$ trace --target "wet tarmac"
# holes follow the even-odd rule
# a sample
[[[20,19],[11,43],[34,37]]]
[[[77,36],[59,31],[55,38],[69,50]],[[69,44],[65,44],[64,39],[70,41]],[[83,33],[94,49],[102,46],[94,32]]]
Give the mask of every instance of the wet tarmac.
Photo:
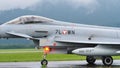
[[[101,60],[97,60],[99,61],[95,61],[97,62],[93,65],[86,64],[88,63],[85,61],[49,61],[49,64],[46,66],[41,66],[40,62],[6,62],[2,63],[1,61],[0,66],[0,68],[120,68],[120,60],[114,60],[113,65],[109,67],[103,65]]]

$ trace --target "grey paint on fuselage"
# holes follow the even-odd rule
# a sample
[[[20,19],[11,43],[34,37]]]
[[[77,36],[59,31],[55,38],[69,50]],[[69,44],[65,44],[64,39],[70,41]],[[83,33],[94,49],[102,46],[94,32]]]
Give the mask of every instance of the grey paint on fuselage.
[[[110,29],[106,29],[102,28],[104,29],[99,28],[85,27],[87,28],[83,27],[85,28],[81,27],[67,26],[60,26],[48,25],[32,24],[31,25],[27,24],[25,25],[9,25],[1,26],[0,29],[1,34],[0,36],[2,37],[6,36],[5,37],[7,36],[8,38],[10,37],[12,37],[5,33],[8,32],[12,32],[10,31],[21,33],[26,34],[33,37],[39,38],[44,36],[44,33],[42,36],[42,33],[36,32],[34,31],[48,31],[48,35],[56,35],[68,37],[66,36],[70,37],[71,36],[78,37],[75,39],[80,38],[81,38],[85,40],[88,40],[89,37],[93,38],[92,40],[96,39],[97,40],[105,40],[105,38],[107,42],[108,38],[110,40],[111,38],[113,42],[113,38],[115,41],[115,39],[119,41],[120,39],[120,30],[118,29],[114,29],[108,30]],[[75,34],[70,34],[66,35],[56,34],[56,30],[61,30],[59,31],[67,30],[71,30],[75,32]]]

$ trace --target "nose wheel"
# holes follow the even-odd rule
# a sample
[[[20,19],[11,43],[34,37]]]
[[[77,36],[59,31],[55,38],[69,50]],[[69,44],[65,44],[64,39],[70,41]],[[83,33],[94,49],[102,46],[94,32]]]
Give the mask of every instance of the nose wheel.
[[[48,63],[49,62],[45,59],[44,58],[41,62],[41,65],[47,65]]]
[[[48,61],[46,59],[47,53],[43,55],[43,60],[41,60],[41,65],[47,65],[48,63]]]

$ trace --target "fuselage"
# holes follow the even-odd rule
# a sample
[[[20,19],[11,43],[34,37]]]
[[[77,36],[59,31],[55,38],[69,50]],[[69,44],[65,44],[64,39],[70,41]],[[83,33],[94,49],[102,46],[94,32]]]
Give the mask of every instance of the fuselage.
[[[49,25],[33,24],[23,24],[25,25],[20,24],[18,25],[6,25],[0,26],[0,37],[3,38],[12,38],[14,37],[7,34],[5,33],[8,32],[15,32],[19,33],[26,34],[33,37],[40,38],[44,36],[44,32],[43,34],[42,31],[48,31],[47,36],[53,35],[58,36],[58,35],[62,36],[71,37],[69,36],[74,37],[75,37],[88,40],[88,37],[93,37],[95,39],[99,38],[103,39],[101,38],[106,39],[120,39],[120,29],[116,28],[112,28],[106,27],[108,28],[102,27],[86,26],[76,25],[78,26],[68,25],[69,26],[65,25],[66,26],[62,25],[58,26],[60,25]],[[65,35],[64,32],[66,31],[67,31]]]

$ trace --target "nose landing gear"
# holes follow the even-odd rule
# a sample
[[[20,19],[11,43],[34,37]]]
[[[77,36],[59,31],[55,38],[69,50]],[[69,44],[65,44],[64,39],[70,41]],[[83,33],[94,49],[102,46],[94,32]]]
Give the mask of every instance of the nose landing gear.
[[[47,53],[45,53],[43,57],[43,60],[41,60],[41,65],[47,65],[48,63],[48,61],[46,59]]]
[[[50,52],[50,48],[46,46],[45,48],[44,46],[44,51],[43,60],[41,61],[41,65],[47,65],[48,63],[48,61],[46,59],[47,54]]]

